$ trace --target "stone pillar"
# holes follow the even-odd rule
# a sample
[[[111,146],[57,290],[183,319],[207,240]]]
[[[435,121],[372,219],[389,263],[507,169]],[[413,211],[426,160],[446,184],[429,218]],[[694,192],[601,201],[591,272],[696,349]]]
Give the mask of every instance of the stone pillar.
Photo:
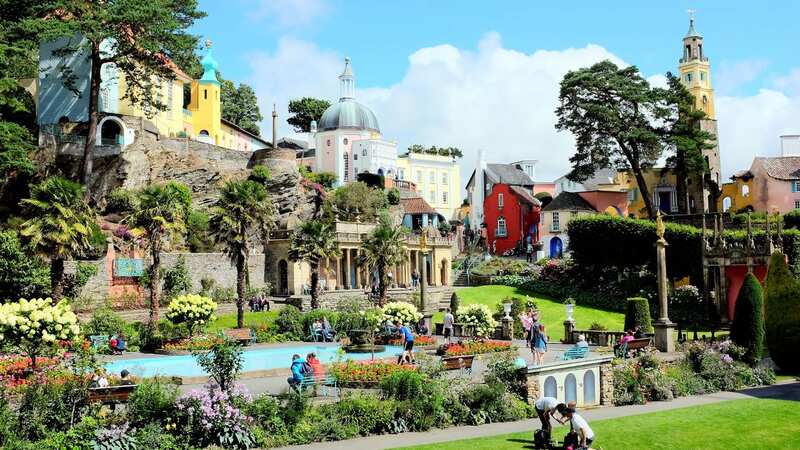
[[[358,266],[359,254],[359,250],[355,248],[354,259],[353,263],[355,266],[355,273],[356,289],[361,289],[362,283],[361,268],[359,264]]]
[[[534,375],[528,374],[526,382],[527,386],[527,397],[529,404],[533,404],[539,398],[542,393],[542,390],[539,382],[539,378],[538,374]]]
[[[345,279],[344,281],[345,285],[345,289],[352,289],[351,274],[351,260],[350,249],[346,247],[345,252],[346,259],[345,264]]]
[[[504,317],[502,320],[502,339],[507,340],[513,340],[513,325],[514,323],[513,318],[509,317],[508,318]]]
[[[343,285],[342,262],[342,258],[338,256],[336,263],[336,283],[337,289],[343,289]]]
[[[673,331],[675,324],[670,321],[668,317],[668,305],[667,292],[668,290],[666,264],[665,248],[667,244],[662,235],[657,242],[657,274],[659,305],[659,319],[654,323],[655,333],[655,345],[658,350],[664,352],[675,352],[675,346],[673,336]]]
[[[572,333],[575,328],[575,323],[574,319],[572,320],[566,320],[563,322],[564,328],[564,344],[574,344],[573,333]]]
[[[612,364],[609,363],[600,365],[600,404],[604,406],[612,406],[614,402],[614,380]]]

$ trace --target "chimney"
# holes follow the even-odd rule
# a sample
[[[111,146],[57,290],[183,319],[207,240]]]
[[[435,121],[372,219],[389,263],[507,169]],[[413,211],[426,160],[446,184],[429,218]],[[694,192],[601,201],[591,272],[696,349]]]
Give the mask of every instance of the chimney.
[[[780,135],[781,147],[781,156],[800,156],[800,135],[797,134],[793,135]]]

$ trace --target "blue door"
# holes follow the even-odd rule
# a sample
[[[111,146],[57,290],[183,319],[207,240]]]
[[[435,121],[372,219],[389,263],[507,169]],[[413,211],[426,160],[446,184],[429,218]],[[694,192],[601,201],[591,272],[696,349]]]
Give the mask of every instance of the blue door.
[[[550,241],[550,258],[558,258],[562,257],[563,251],[563,245],[562,240],[558,237],[553,237]]]

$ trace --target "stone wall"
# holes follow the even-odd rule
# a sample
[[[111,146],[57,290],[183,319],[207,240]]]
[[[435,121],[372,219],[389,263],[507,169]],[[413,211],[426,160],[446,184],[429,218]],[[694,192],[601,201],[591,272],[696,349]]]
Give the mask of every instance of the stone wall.
[[[604,406],[613,406],[614,402],[614,377],[612,364],[605,364],[600,366],[600,404]]]
[[[336,309],[337,305],[344,300],[356,298],[361,300],[366,307],[368,305],[367,294],[362,290],[355,289],[351,290],[323,291],[320,300],[320,307],[326,309]],[[433,313],[444,309],[449,306],[449,298],[453,290],[449,287],[426,287],[426,312]],[[399,288],[388,289],[387,295],[390,301],[401,301],[413,303],[413,292],[411,289]],[[303,296],[293,296],[290,302],[302,306],[301,310],[310,310],[310,296],[305,295]],[[446,298],[447,302],[446,306],[441,306],[444,305],[442,298]]]

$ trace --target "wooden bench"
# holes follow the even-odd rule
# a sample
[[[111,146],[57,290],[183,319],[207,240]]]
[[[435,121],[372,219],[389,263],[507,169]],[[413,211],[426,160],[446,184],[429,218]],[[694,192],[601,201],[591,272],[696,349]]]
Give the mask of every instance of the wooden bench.
[[[131,383],[130,385],[122,385],[103,387],[88,388],[88,402],[93,403],[113,404],[120,403],[126,403],[131,393],[139,386]]]
[[[570,360],[586,358],[589,352],[589,346],[582,346],[580,347],[573,347],[567,350],[562,356],[561,360]]]
[[[460,356],[442,357],[442,363],[445,370],[458,370],[463,373],[470,374],[472,373],[472,368],[473,362],[475,355],[464,355]]]
[[[615,351],[615,355],[619,357],[627,358],[631,351],[635,351],[637,352],[641,350],[645,349],[651,345],[651,338],[641,338],[637,339],[634,339],[616,347]]]
[[[329,374],[318,376],[312,374],[304,376],[298,386],[301,392],[302,391],[308,388],[313,388],[316,395],[316,387],[321,385],[323,396],[328,397],[328,388],[331,388],[334,398],[338,398],[338,391],[337,382],[335,378]]]
[[[227,329],[223,332],[225,337],[229,339],[233,340],[245,345],[256,342],[256,336],[250,328],[239,328],[235,329]]]

